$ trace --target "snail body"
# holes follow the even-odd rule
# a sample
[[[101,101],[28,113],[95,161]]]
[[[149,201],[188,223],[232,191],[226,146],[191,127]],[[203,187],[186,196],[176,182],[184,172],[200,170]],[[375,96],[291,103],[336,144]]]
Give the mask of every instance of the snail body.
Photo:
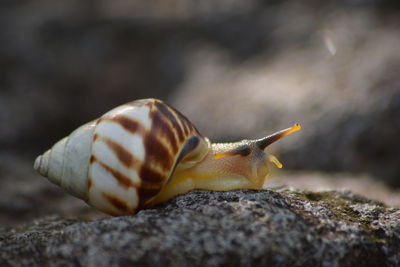
[[[158,99],[141,99],[119,106],[106,113],[98,119],[85,124],[58,142],[50,149],[35,160],[34,168],[41,174],[73,195],[83,200],[96,209],[112,215],[135,214],[139,209],[147,208],[194,189],[203,189],[224,191],[235,189],[261,189],[268,174],[268,161],[273,161],[279,168],[280,164],[275,157],[267,155],[264,151],[265,147],[284,136],[300,129],[299,124],[258,140],[245,140],[234,143],[211,144],[208,138],[204,137],[189,120],[178,111]]]

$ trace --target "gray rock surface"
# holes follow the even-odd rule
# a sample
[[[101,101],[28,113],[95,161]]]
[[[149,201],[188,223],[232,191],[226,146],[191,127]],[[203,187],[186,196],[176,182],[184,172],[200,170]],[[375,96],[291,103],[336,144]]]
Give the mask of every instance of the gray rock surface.
[[[145,266],[256,266],[398,266],[400,262],[400,209],[391,208],[348,192],[315,192],[275,188],[274,190],[217,192],[195,191],[178,197],[156,208],[142,211],[134,216],[110,218],[92,221],[67,220],[56,217],[43,218],[31,224],[11,229],[0,229],[0,266],[13,265],[38,266],[48,265],[95,266],[124,266],[128,265]]]

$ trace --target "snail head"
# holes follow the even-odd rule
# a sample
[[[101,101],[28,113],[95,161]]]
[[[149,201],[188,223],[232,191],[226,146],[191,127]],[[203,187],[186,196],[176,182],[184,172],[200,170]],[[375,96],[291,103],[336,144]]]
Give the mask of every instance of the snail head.
[[[203,160],[188,168],[183,168],[178,166],[169,182],[154,201],[154,203],[159,203],[176,195],[181,194],[194,189],[202,189],[224,191],[236,189],[261,189],[269,173],[269,166],[271,162],[279,168],[283,167],[277,158],[265,152],[266,147],[280,139],[302,128],[298,123],[291,127],[260,139],[252,140],[244,140],[233,143],[217,143],[211,144],[208,153]]]
[[[260,139],[252,140],[245,140],[232,144],[233,148],[226,151],[216,153],[213,157],[217,160],[229,157],[235,162],[235,164],[241,165],[242,172],[246,171],[248,173],[242,175],[245,177],[258,187],[259,183],[263,183],[269,172],[268,166],[270,162],[274,164],[279,168],[282,168],[282,165],[276,157],[265,152],[266,147],[286,136],[301,129],[300,124],[296,124],[293,126]]]

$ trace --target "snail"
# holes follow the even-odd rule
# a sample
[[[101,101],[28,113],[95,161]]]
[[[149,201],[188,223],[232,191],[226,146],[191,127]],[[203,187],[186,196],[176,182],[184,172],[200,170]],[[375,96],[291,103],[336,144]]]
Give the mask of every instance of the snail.
[[[302,128],[298,124],[263,138],[255,140],[244,140],[234,143],[210,143],[209,139],[203,136],[189,120],[177,110],[157,99],[141,99],[119,106],[106,113],[98,119],[83,125],[58,142],[50,149],[36,158],[34,165],[35,170],[71,194],[83,200],[96,209],[114,216],[130,214],[134,214],[139,210],[167,201],[175,196],[196,189],[224,191],[236,189],[261,189],[269,171],[267,162],[272,162],[279,167],[283,167],[275,157],[264,152],[265,147],[281,138]]]

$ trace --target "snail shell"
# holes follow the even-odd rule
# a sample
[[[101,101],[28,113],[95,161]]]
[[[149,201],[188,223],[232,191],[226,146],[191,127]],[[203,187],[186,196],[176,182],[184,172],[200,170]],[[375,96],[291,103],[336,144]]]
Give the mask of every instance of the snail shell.
[[[58,142],[50,149],[36,159],[34,167],[38,172],[73,195],[83,200],[100,211],[113,215],[134,214],[139,210],[167,200],[174,196],[194,189],[227,190],[238,188],[260,188],[268,173],[265,161],[275,162],[279,167],[279,162],[272,156],[266,156],[263,150],[269,144],[290,133],[299,129],[298,125],[259,140],[244,140],[236,143],[212,144],[181,113],[157,99],[144,99],[134,101],[117,107],[106,113],[98,119],[81,126],[68,136]]]

